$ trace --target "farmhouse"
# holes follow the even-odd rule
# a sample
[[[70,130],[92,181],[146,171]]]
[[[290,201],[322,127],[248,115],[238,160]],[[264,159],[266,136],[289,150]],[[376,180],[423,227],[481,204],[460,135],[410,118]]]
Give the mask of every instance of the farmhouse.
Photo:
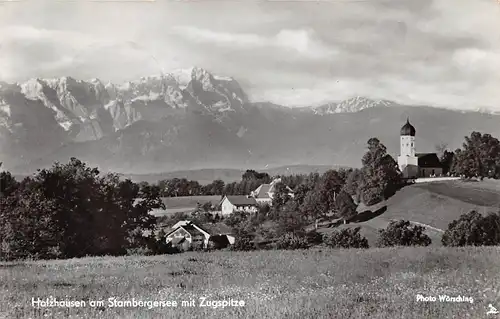
[[[250,197],[255,198],[258,204],[266,204],[271,205],[273,197],[275,192],[275,188],[276,184],[280,183],[281,179],[279,178],[274,180],[269,184],[263,184],[261,185],[255,190],[250,193]],[[293,191],[290,187],[286,186],[289,192],[289,194],[292,198],[294,195]]]
[[[237,211],[242,212],[246,212],[253,213],[257,212],[257,206],[258,204],[255,198],[247,196],[224,196],[219,205],[221,208],[221,212],[222,216],[227,216]]]
[[[415,138],[416,130],[410,123],[408,118],[406,124],[400,129],[400,154],[398,157],[398,165],[405,178],[434,177],[442,175],[443,168],[436,153],[416,153]]]
[[[210,234],[205,231],[197,226],[191,223],[187,223],[181,226],[178,226],[166,235],[166,242],[171,243],[172,247],[177,247],[183,250],[187,250],[190,248],[207,248]]]
[[[173,226],[171,232],[166,235],[166,242],[172,244],[172,247],[177,247],[183,250],[187,250],[190,248],[206,248],[210,247],[219,248],[223,248],[235,242],[233,231],[230,227],[222,223],[217,223],[205,224],[200,227],[189,221],[180,221]]]

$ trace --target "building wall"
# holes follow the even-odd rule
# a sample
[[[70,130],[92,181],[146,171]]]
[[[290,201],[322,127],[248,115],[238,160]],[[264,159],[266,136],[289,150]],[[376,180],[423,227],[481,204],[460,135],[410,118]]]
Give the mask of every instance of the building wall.
[[[235,207],[234,206],[234,211],[242,212],[253,213],[257,212],[257,207],[253,206],[239,206]]]
[[[233,236],[227,235],[227,238],[230,244],[233,245],[235,242],[235,237]]]
[[[171,241],[175,238],[180,238],[184,237],[186,240],[187,241],[191,243],[192,239],[190,233],[185,230],[181,228],[177,229],[177,230],[170,234],[166,237],[166,241],[167,243]]]
[[[233,213],[234,207],[227,198],[223,201],[223,202],[221,206],[221,213],[223,216],[227,216]]]
[[[272,203],[272,199],[270,198],[256,198],[256,200],[259,205],[263,205],[266,204],[271,205]]]
[[[400,136],[400,155],[403,156],[409,156],[414,157],[416,148],[415,145],[415,137],[413,136]]]
[[[429,177],[433,176],[433,175],[437,177],[443,174],[442,169],[443,168],[429,168],[425,167],[427,168],[419,168],[419,177]]]
[[[404,174],[402,175],[406,178],[418,177],[419,172],[418,163],[418,158],[413,156],[398,156],[398,164],[400,171]]]

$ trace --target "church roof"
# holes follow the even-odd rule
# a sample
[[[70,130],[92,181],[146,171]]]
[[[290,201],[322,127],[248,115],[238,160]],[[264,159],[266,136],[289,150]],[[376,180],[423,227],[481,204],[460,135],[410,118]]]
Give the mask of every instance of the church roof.
[[[409,123],[409,119],[407,119],[407,121],[403,127],[401,128],[400,135],[403,136],[415,136],[416,131],[414,127]]]
[[[443,167],[436,153],[416,153],[415,155],[418,159],[418,166],[424,168],[439,168]]]

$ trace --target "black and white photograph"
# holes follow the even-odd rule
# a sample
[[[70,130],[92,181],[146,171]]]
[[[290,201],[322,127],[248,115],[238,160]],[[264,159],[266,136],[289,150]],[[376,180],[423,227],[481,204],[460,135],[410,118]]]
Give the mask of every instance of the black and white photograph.
[[[305,319],[368,319],[473,318],[500,319],[500,0],[0,0],[0,319],[84,318]]]

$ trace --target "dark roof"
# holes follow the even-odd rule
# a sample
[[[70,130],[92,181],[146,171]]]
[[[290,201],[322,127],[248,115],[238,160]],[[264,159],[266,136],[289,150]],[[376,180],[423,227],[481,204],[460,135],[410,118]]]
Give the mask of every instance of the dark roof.
[[[246,196],[226,196],[226,197],[233,205],[238,206],[250,206],[257,205],[257,203],[255,199],[251,197],[250,198]]]
[[[415,155],[418,159],[418,165],[419,167],[428,168],[439,168],[443,167],[436,153],[416,153]]]
[[[407,121],[403,127],[401,128],[400,135],[403,136],[415,136],[416,131],[414,127],[410,124],[409,119],[407,119]]]
[[[191,235],[204,235],[204,234],[191,224],[188,224],[184,226],[179,226],[181,227],[188,231]]]
[[[204,230],[211,235],[228,235],[233,233],[233,229],[225,224],[223,223],[208,223],[201,226],[199,227]]]

